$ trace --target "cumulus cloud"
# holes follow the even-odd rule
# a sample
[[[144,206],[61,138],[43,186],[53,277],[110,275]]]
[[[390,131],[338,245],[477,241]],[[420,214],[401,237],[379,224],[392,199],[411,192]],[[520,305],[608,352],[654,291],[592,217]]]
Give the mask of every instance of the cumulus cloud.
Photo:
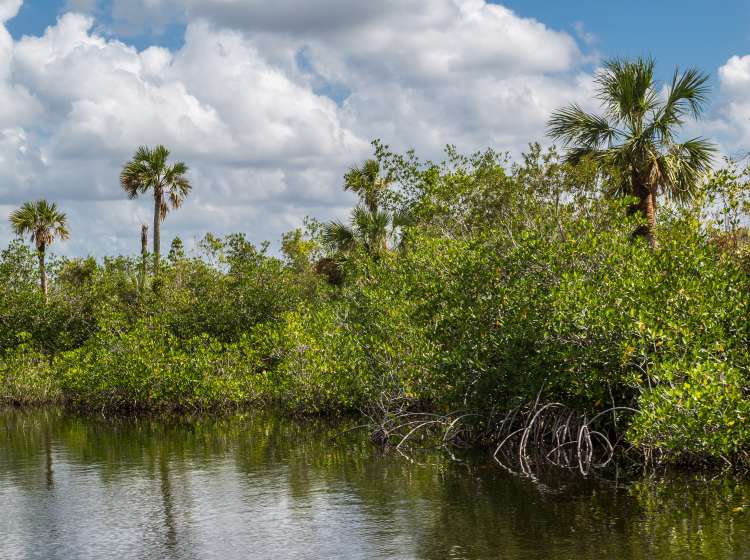
[[[340,104],[340,117],[348,128],[362,138],[382,137],[398,149],[413,147],[433,157],[447,141],[472,149],[491,145],[516,152],[543,134],[545,120],[551,109],[572,100],[585,100],[590,78],[580,71],[584,57],[573,37],[534,20],[520,17],[507,8],[480,0],[434,0],[426,10],[424,0],[374,0],[370,2],[326,0],[322,3],[302,3],[292,0],[280,0],[271,4],[254,0],[164,0],[151,5],[152,11],[166,7],[190,21],[207,21],[215,28],[236,30],[256,46],[264,58],[300,84],[330,96]],[[149,10],[145,0],[140,0],[139,9]]]
[[[22,5],[23,0],[0,0],[0,22],[6,22],[16,16]]]
[[[740,56],[731,56],[718,70],[719,82],[719,99],[708,126],[709,131],[720,138],[722,142],[722,149],[725,154],[737,157],[745,157],[750,151],[750,55]]]
[[[149,221],[149,204],[124,200],[117,183],[118,170],[139,144],[164,143],[190,165],[194,191],[185,207],[167,218],[164,238],[177,233],[189,240],[206,232],[247,231],[254,240],[274,239],[310,214],[325,218],[343,216],[352,199],[339,188],[344,169],[370,154],[369,141],[377,136],[398,149],[413,148],[428,157],[436,157],[448,141],[467,151],[490,146],[519,153],[528,141],[542,138],[548,112],[565,103],[589,99],[592,79],[582,68],[585,56],[572,36],[482,0],[432,0],[427,11],[422,0],[397,0],[300,2],[279,0],[271,4],[254,0],[114,0],[113,17],[136,27],[148,19],[168,24],[176,17],[185,23],[184,45],[175,51],[153,46],[139,51],[116,37],[102,35],[95,16],[68,12],[41,35],[14,41],[0,24],[0,203],[4,210],[33,196],[49,196],[70,211],[73,237],[63,251],[71,253],[134,251],[139,223]],[[16,14],[21,1],[0,0],[0,22]],[[68,6],[96,13],[94,2],[71,0]],[[0,242],[7,240],[7,225],[1,224]]]

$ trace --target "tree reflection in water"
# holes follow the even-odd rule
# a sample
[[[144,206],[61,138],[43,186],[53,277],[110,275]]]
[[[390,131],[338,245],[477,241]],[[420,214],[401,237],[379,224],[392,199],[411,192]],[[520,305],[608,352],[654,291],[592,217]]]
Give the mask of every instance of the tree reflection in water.
[[[70,415],[54,410],[0,412],[0,501],[4,506],[0,524],[0,558],[70,558],[120,555],[147,558],[304,558],[327,557],[366,558],[625,558],[750,558],[750,483],[728,478],[675,477],[658,480],[641,480],[618,485],[553,471],[541,484],[507,474],[482,457],[456,462],[435,451],[407,459],[373,449],[365,434],[354,432],[333,440],[348,424],[314,419],[293,422],[270,415],[239,415],[227,418],[149,418],[108,419]]]

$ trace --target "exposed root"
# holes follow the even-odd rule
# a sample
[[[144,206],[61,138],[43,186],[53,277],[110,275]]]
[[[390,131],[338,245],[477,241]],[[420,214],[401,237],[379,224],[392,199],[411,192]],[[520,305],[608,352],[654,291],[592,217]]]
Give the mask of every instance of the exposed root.
[[[425,412],[415,412],[412,408],[414,403],[406,397],[382,399],[369,410],[363,413],[369,419],[372,442],[386,449],[390,448],[400,451],[414,448],[418,444],[431,447],[447,446],[460,447],[468,443],[471,438],[467,432],[473,428],[468,420],[479,415],[460,411],[444,415]]]
[[[618,412],[636,412],[630,407],[613,407],[598,413],[591,418],[558,402],[541,403],[538,396],[535,402],[515,408],[502,415],[489,418],[475,413],[460,411],[444,415],[411,411],[409,399],[393,399],[386,403],[380,403],[367,413],[370,423],[372,441],[383,448],[396,450],[400,453],[410,449],[442,447],[449,448],[463,447],[483,441],[494,448],[493,459],[508,471],[536,479],[535,472],[544,465],[579,471],[584,476],[612,464],[622,441],[616,429]]]
[[[619,411],[635,411],[626,407],[614,407],[600,413],[589,419],[586,414],[581,414],[557,402],[547,403],[540,406],[538,402],[526,410],[515,410],[508,414],[513,416],[513,422],[501,421],[495,437],[501,441],[496,447],[492,457],[508,470],[534,478],[534,470],[545,463],[561,468],[577,470],[585,477],[594,470],[606,467],[614,460],[615,450],[620,442],[616,433],[611,433],[605,429],[597,429],[596,422],[610,414],[615,414]]]

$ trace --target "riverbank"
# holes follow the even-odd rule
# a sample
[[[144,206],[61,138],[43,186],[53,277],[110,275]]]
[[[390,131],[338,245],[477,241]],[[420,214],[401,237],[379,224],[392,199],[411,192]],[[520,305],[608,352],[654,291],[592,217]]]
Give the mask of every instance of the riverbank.
[[[536,147],[521,166],[508,168],[498,154],[482,154],[440,167],[384,155],[383,161],[402,188],[382,194],[383,213],[412,216],[390,245],[354,244],[345,251],[332,249],[317,223],[283,237],[281,258],[249,242],[244,235],[206,236],[189,256],[177,240],[157,272],[137,258],[49,259],[49,295],[39,293],[36,254],[19,241],[0,253],[0,394],[6,403],[63,402],[67,407],[91,411],[219,411],[265,407],[293,415],[365,414],[377,442],[404,446],[430,432],[457,445],[478,445],[519,457],[542,449],[546,459],[583,471],[609,460],[611,447],[627,451],[635,463],[746,464],[750,445],[750,253],[741,228],[725,232],[705,216],[718,205],[661,206],[656,248],[634,235],[640,219],[628,211],[632,199],[611,199],[589,167],[564,164]]]

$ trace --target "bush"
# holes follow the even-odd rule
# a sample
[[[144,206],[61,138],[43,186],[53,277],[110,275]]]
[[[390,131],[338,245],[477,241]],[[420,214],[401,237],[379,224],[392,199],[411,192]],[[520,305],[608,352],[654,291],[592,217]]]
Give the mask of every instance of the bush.
[[[180,341],[164,324],[153,321],[141,321],[127,330],[117,323],[110,324],[78,349],[63,353],[55,359],[54,366],[60,377],[60,385],[66,400],[75,405],[90,409],[104,408],[137,410],[172,409],[184,409],[193,410],[234,407],[252,402],[260,397],[256,381],[258,359],[251,349],[238,345],[224,344],[206,335]]]
[[[644,393],[640,400],[640,410],[633,423],[628,434],[631,441],[638,445],[662,452],[667,459],[679,459],[691,456],[701,459],[723,457],[733,457],[750,449],[750,387],[748,371],[741,371],[725,362],[711,361],[691,364],[666,365],[659,369],[660,385]]]
[[[6,351],[0,355],[0,404],[23,405],[49,404],[60,400],[61,396],[58,384],[51,367],[49,358],[38,351],[29,343],[31,336],[27,333],[23,333],[17,336],[18,343],[16,347]]]

